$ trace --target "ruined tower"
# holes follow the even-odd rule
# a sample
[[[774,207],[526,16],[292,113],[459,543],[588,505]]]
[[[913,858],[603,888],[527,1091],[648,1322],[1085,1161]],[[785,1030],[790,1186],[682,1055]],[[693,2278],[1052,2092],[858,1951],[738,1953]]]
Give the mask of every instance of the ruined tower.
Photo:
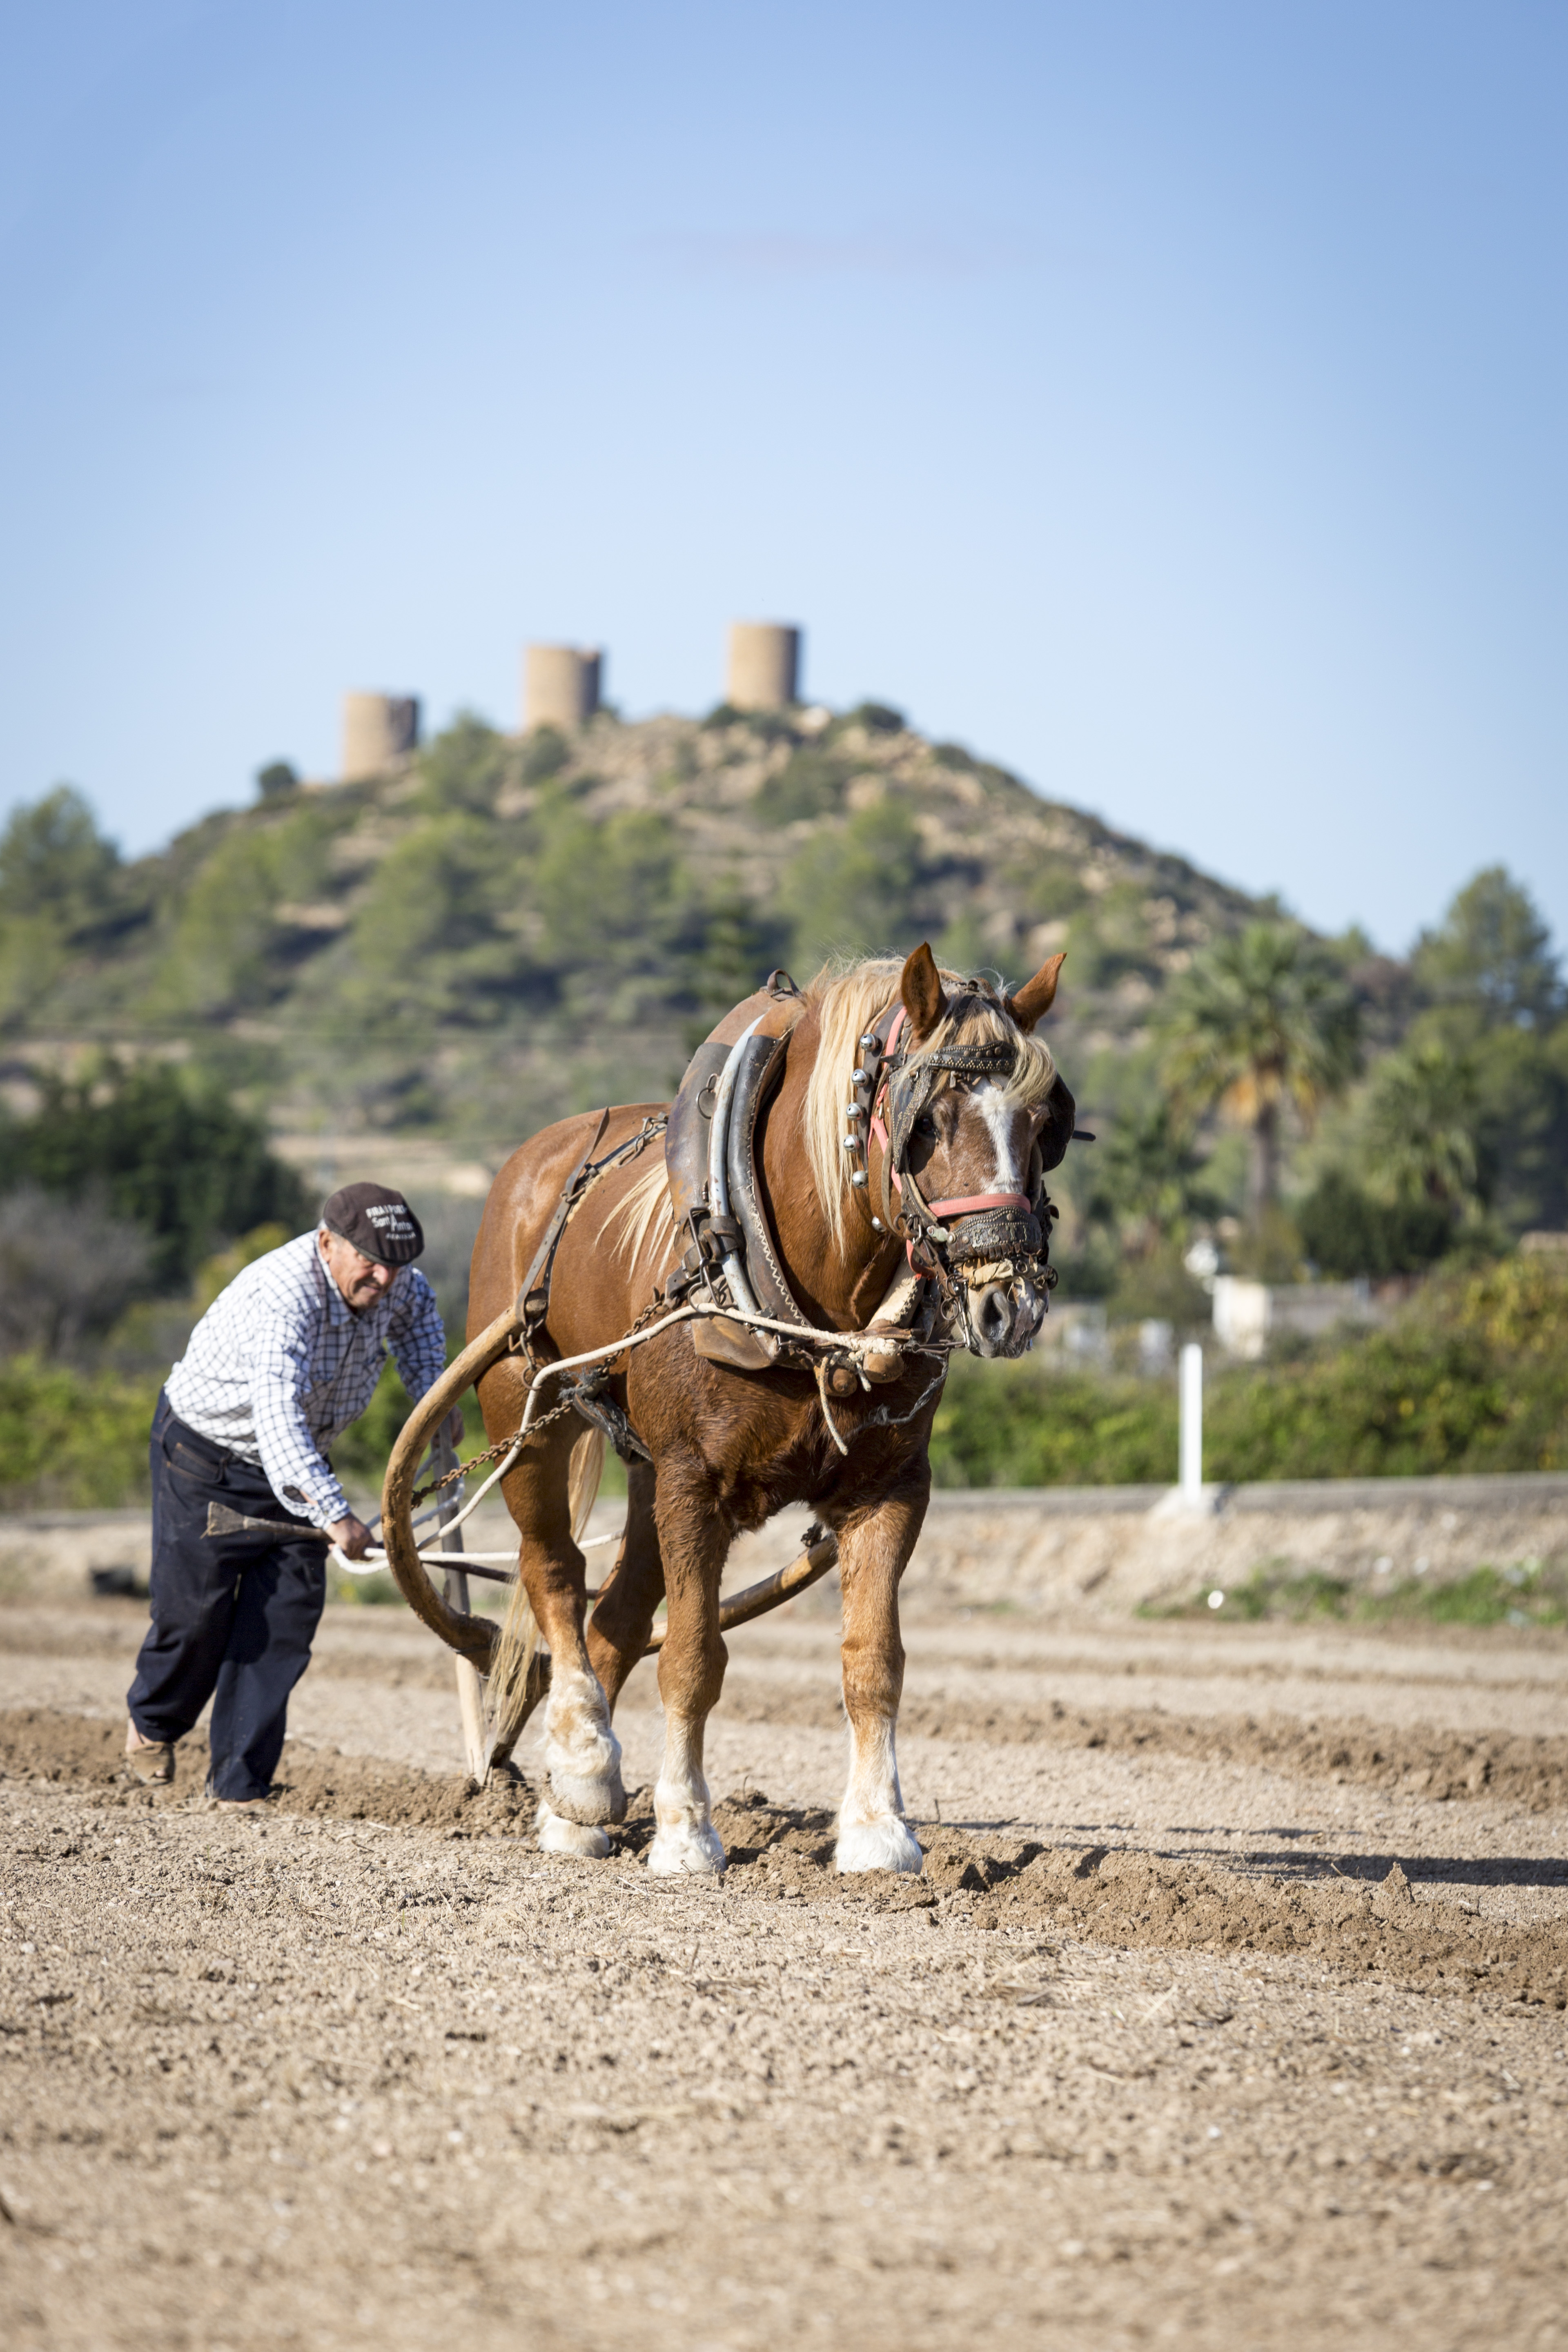
[[[346,782],[380,775],[418,745],[420,730],[420,699],[367,691],[349,691],[343,697],[342,777]]]
[[[565,730],[578,729],[593,716],[600,705],[603,651],[557,645],[530,644],[524,649],[522,727],[525,732],[546,723]]]
[[[791,625],[735,622],[730,627],[726,701],[737,709],[768,709],[787,708],[798,699],[801,628]]]

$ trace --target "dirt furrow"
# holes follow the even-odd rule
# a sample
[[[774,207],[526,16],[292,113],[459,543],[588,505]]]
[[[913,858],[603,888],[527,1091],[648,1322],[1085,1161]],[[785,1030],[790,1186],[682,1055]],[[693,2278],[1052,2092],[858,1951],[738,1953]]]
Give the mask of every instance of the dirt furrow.
[[[751,1791],[719,1805],[714,1819],[730,1857],[725,1898],[848,1903],[864,1911],[924,1911],[935,1925],[952,1917],[973,1928],[1025,1927],[1130,1948],[1302,1956],[1352,1977],[1373,1973],[1417,1988],[1563,2009],[1568,2002],[1568,1923],[1503,1924],[1454,1900],[1418,1900],[1399,1864],[1377,1883],[1347,1873],[1327,1856],[1305,1865],[1326,1874],[1286,1879],[1246,1864],[1229,1871],[1131,1847],[1069,1846],[923,1827],[927,1867],[918,1880],[878,1874],[846,1881],[833,1870],[833,1818],[826,1810],[783,1806]],[[535,1793],[509,1768],[480,1792],[465,1775],[432,1776],[372,1759],[348,1758],[292,1741],[285,1750],[276,1802],[279,1813],[444,1830],[457,1838],[525,1838],[531,1826]],[[0,1769],[6,1777],[86,1793],[96,1806],[163,1811],[197,1807],[205,1748],[198,1734],[184,1745],[181,1789],[151,1792],[126,1777],[115,1724],[31,1708],[0,1716]],[[653,1835],[651,1793],[635,1791],[616,1864],[636,1863]]]

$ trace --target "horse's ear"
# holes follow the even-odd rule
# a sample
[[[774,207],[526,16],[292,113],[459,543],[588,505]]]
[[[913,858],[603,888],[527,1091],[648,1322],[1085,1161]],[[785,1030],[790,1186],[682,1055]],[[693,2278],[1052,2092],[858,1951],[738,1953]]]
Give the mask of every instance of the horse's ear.
[[[1018,1026],[1026,1032],[1032,1031],[1052,1004],[1057,992],[1059,971],[1067,952],[1063,950],[1049,958],[1016,994],[1005,999],[1005,1009]]]
[[[929,1037],[948,1010],[948,1003],[930,943],[924,943],[907,959],[901,976],[900,996],[914,1037],[921,1041]]]

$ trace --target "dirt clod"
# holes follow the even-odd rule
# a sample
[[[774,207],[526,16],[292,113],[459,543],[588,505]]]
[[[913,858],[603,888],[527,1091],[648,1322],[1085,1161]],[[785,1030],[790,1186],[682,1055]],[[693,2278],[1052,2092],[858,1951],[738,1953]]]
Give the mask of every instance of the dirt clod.
[[[878,1909],[929,1906],[932,1899],[963,1900],[970,1925],[981,1927],[1067,1926],[1127,1948],[1300,1953],[1357,1977],[1372,1970],[1413,1985],[1563,2009],[1568,2002],[1568,1923],[1500,1928],[1446,1902],[1418,1902],[1398,1862],[1374,1885],[1338,1871],[1320,1880],[1285,1884],[1104,1846],[1046,1849],[1028,1842],[1001,1852],[980,1837],[951,1827],[927,1830],[921,1877],[875,1873],[846,1881],[834,1871],[834,1817],[824,1809],[788,1808],[752,1790],[717,1805],[713,1819],[730,1858],[725,1888],[738,1897],[756,1892]],[[482,1793],[464,1776],[440,1778],[365,1759],[331,1756],[291,1741],[285,1748],[275,1801],[279,1813],[436,1828],[450,1836],[521,1836],[531,1828],[535,1797],[511,1766],[496,1772]],[[0,1770],[87,1790],[98,1804],[189,1806],[193,1799],[130,1783],[119,1756],[117,1727],[45,1709],[0,1715]],[[633,1791],[620,1841],[627,1856],[640,1855],[655,1832],[651,1790]]]

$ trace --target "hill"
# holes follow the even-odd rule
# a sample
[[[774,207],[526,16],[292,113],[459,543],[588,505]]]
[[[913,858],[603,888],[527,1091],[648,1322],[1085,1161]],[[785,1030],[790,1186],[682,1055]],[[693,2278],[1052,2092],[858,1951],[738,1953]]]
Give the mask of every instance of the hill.
[[[666,1091],[710,1020],[777,961],[805,976],[833,949],[905,948],[928,935],[949,961],[1019,977],[1058,946],[1070,951],[1057,1040],[1080,1091],[1136,1047],[1162,991],[1198,946],[1258,911],[1253,900],[947,744],[930,743],[881,707],[841,716],[719,713],[702,722],[665,716],[629,725],[603,716],[571,741],[545,729],[521,741],[464,719],[397,771],[366,783],[272,787],[256,807],[209,816],[154,856],[121,866],[74,796],[56,794],[29,814],[37,839],[8,847],[14,885],[0,950],[0,1030],[12,1091],[34,1071],[79,1066],[92,1045],[189,1058],[295,1133],[418,1130],[484,1156],[572,1107]]]
[[[1172,1448],[1168,1342],[1210,1322],[1192,1244],[1223,1268],[1288,1282],[1317,1269],[1406,1286],[1441,1258],[1447,1270],[1402,1335],[1328,1340],[1222,1379],[1213,1402],[1227,1476],[1562,1460],[1562,1355],[1542,1339],[1562,1302],[1559,1281],[1538,1316],[1464,1326],[1462,1280],[1528,1230],[1568,1226],[1568,1006],[1551,940],[1524,888],[1498,868],[1476,876],[1405,965],[1371,955],[1358,937],[1316,942],[1260,903],[948,744],[928,742],[879,706],[851,711],[597,720],[570,740],[542,728],[519,741],[468,719],[380,778],[317,787],[264,770],[255,806],[210,815],[156,856],[125,864],[68,788],[16,812],[0,836],[0,1366],[11,1499],[103,1500],[134,1490],[151,1395],[213,1289],[338,1181],[367,1172],[406,1186],[426,1223],[428,1271],[454,1335],[463,1328],[468,1255],[489,1172],[521,1139],[567,1109],[669,1093],[694,1042],[776,962],[806,978],[825,953],[933,941],[946,961],[1016,980],[1061,946],[1069,957],[1049,1034],[1100,1144],[1074,1154],[1051,1187],[1066,1213],[1057,1234],[1060,1348],[1005,1372],[959,1363],[938,1430],[937,1470],[949,1483],[1166,1476]],[[1352,1004],[1362,1040],[1310,1127],[1292,1109],[1279,1206],[1247,1223],[1244,1087],[1166,1101],[1167,1010],[1185,1020],[1258,961],[1284,948]],[[390,1380],[380,1392],[360,1468],[384,1453],[402,1410]]]

